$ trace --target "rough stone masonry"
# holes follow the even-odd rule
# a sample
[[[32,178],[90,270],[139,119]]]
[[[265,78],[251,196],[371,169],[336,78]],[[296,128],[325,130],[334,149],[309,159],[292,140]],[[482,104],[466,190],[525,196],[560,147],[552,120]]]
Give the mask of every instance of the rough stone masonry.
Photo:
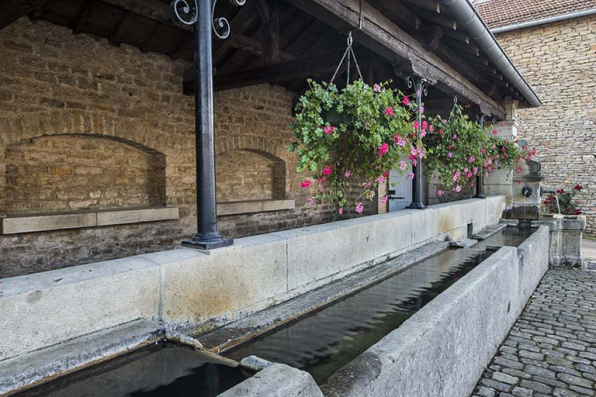
[[[520,139],[527,139],[530,147],[536,147],[544,178],[544,186],[556,189],[565,188],[569,191],[576,184],[584,185],[584,190],[576,197],[588,219],[587,233],[596,234],[596,96],[596,76],[594,66],[596,62],[596,16],[585,17],[498,34],[497,39],[518,69],[535,91],[543,103],[543,107],[520,110]]]
[[[180,220],[0,236],[0,278],[172,248],[195,233],[195,199],[194,110],[193,98],[182,94],[182,74],[189,65],[154,53],[145,54],[131,46],[114,47],[105,40],[84,34],[74,35],[70,29],[43,22],[33,23],[24,18],[0,31],[0,200],[0,215],[54,213],[69,211],[104,210],[138,207],[177,206],[180,210]],[[324,222],[332,219],[327,209],[305,206],[306,193],[298,185],[304,177],[295,171],[296,156],[286,151],[292,135],[287,127],[292,119],[291,106],[296,94],[280,87],[262,85],[216,93],[215,104],[217,177],[219,201],[280,198],[295,199],[296,209],[219,217],[218,222],[223,234],[233,237],[251,235]]]

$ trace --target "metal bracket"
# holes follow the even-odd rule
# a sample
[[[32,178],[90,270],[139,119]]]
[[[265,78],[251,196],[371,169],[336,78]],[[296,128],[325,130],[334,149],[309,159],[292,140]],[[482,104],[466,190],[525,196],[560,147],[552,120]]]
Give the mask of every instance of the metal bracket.
[[[189,26],[194,25],[198,19],[198,0],[174,0],[170,5],[170,9],[171,17],[177,24]],[[229,21],[224,17],[215,17],[215,11],[218,0],[213,0],[212,11],[212,26],[215,36],[221,39],[225,39],[229,37],[231,30]],[[232,4],[238,7],[243,6],[246,2],[246,0],[229,0]]]

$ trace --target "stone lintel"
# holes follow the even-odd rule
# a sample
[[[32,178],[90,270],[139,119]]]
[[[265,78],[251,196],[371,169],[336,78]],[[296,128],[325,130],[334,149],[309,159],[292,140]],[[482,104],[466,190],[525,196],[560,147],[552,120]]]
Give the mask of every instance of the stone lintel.
[[[14,234],[60,230],[115,225],[159,221],[179,219],[179,211],[178,207],[160,207],[158,208],[128,209],[107,211],[84,212],[72,213],[58,213],[12,216],[8,216],[0,219],[1,229],[1,234],[5,235]]]

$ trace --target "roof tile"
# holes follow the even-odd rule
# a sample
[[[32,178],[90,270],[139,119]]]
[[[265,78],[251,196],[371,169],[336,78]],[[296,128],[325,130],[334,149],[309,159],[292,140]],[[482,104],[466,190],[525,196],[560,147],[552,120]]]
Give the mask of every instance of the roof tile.
[[[489,28],[493,28],[538,20],[550,17],[567,14],[574,12],[596,8],[596,0],[488,0],[484,1],[475,1],[474,5],[480,15]]]

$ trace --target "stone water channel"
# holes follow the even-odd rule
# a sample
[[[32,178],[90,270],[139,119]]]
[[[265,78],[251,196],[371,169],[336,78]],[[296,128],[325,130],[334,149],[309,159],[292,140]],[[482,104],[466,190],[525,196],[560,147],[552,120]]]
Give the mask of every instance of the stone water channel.
[[[470,248],[450,248],[390,276],[269,332],[226,351],[223,355],[238,361],[247,356],[253,355],[308,371],[320,385],[324,383],[330,376],[404,322],[425,305],[491,255],[500,245],[519,246],[534,230],[527,228],[506,227]],[[189,347],[167,342],[162,342],[57,379],[16,395],[20,397],[46,396],[55,397],[87,396],[92,397],[115,397],[216,396],[254,375],[250,371],[230,365],[229,361],[205,355]]]
[[[239,361],[252,354],[267,360],[286,364],[309,372],[318,384],[322,384],[332,375],[409,318],[415,313],[490,256],[500,246],[519,246],[535,229],[507,227],[470,248],[449,249],[375,284],[341,299],[323,308],[223,353],[228,357]]]

